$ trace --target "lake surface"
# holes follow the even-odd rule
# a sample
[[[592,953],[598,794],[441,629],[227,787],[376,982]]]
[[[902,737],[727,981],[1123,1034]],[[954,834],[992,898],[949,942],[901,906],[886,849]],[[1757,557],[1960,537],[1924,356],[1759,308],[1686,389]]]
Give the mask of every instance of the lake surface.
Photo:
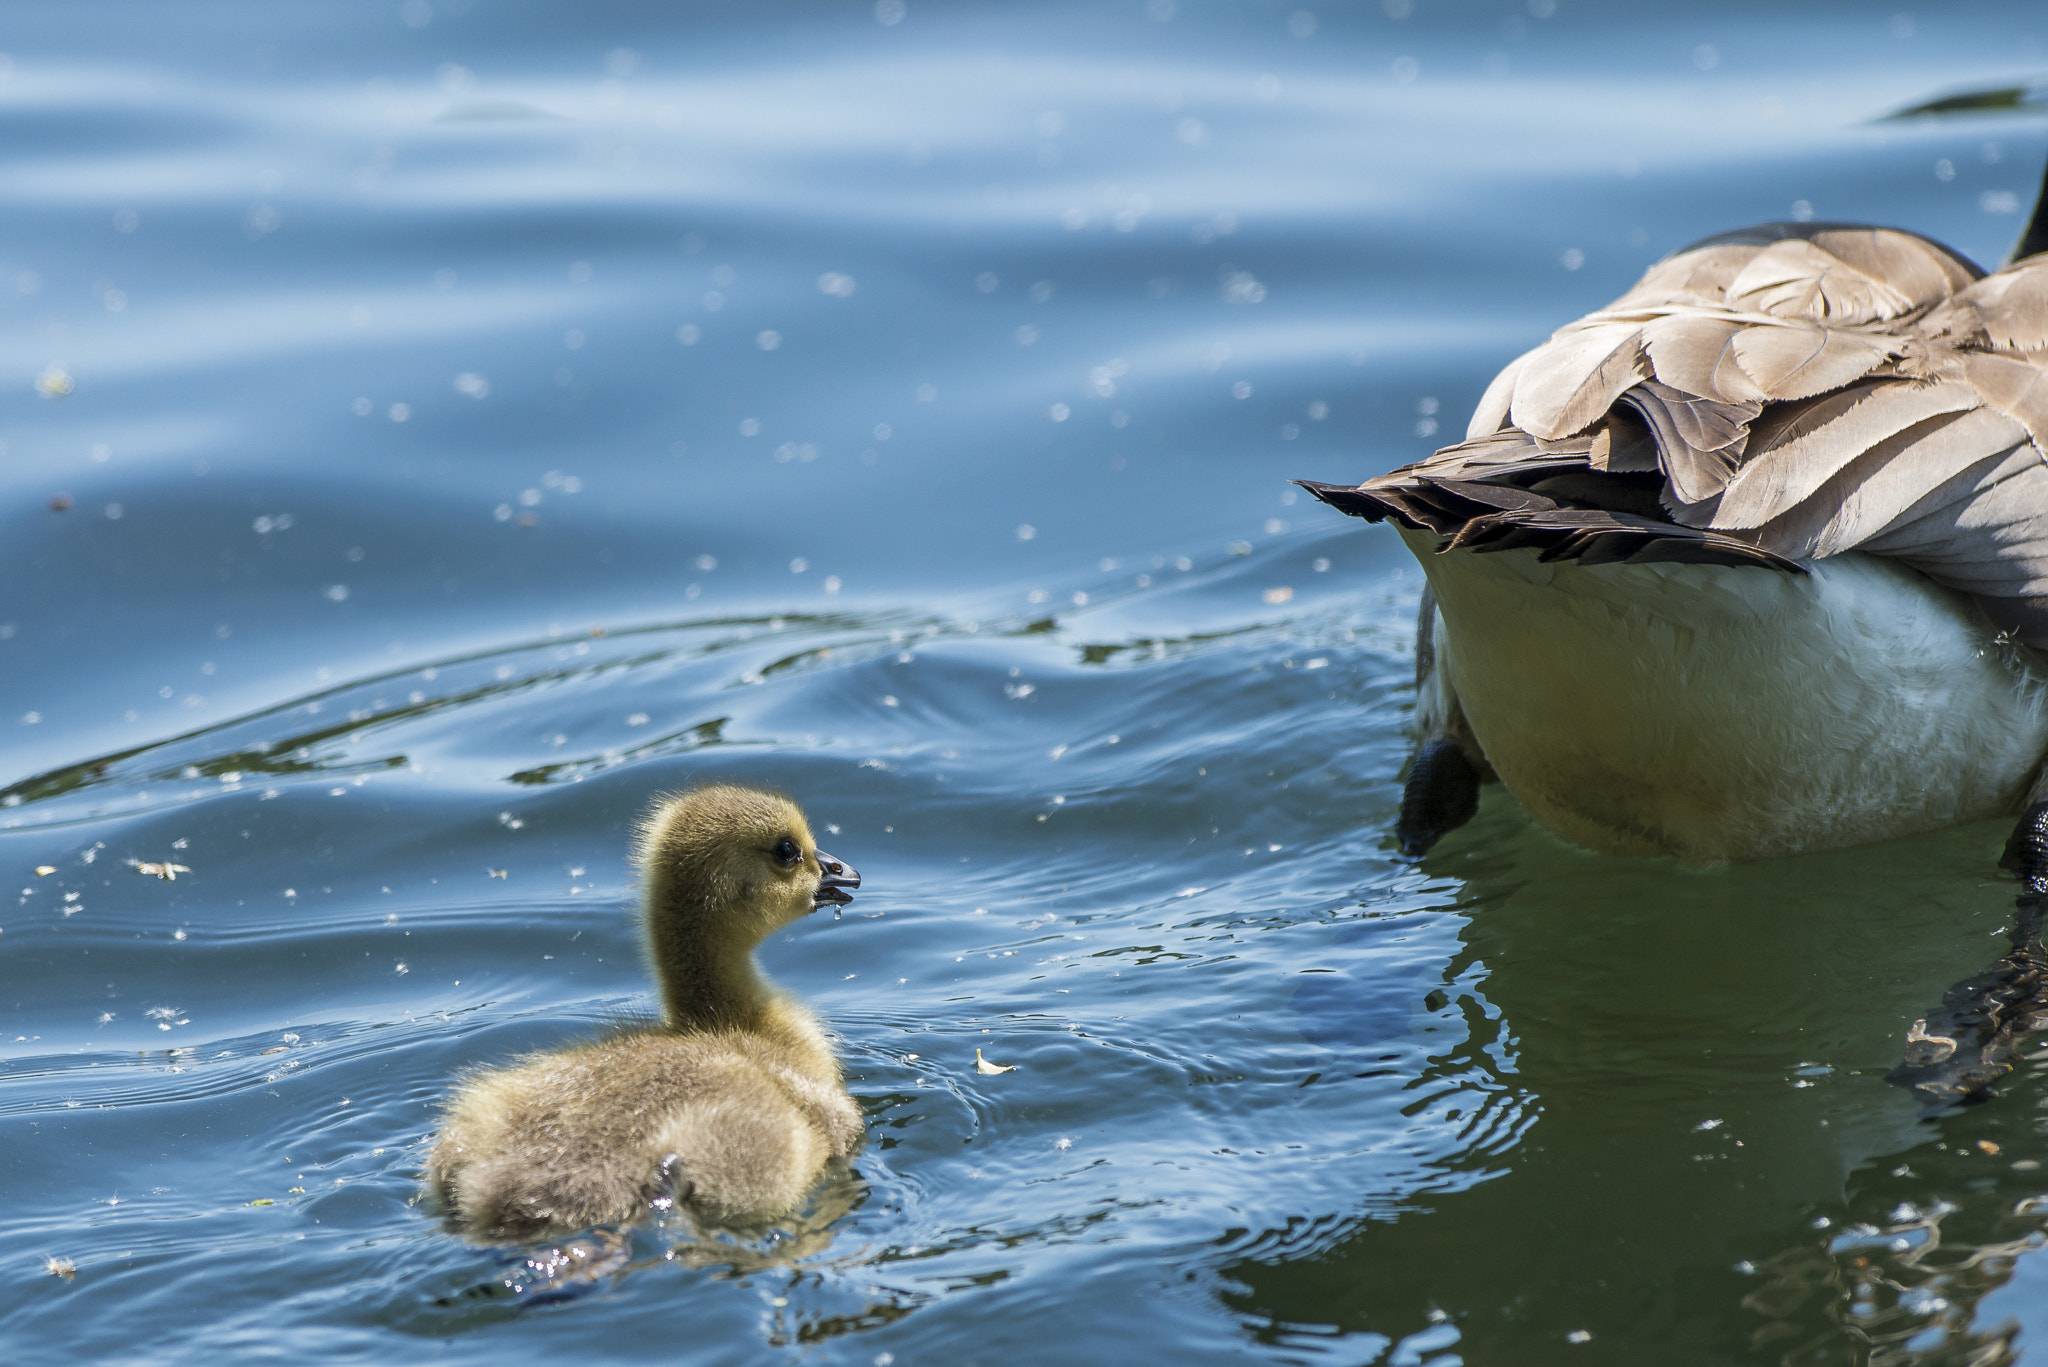
[[[1358,481],[1449,441],[1497,367],[1697,236],[1807,214],[1908,226],[1995,264],[2032,206],[2048,121],[2026,108],[1887,122],[1891,110],[2048,71],[2040,7],[1527,2],[1040,4],[16,3],[0,36],[0,908],[0,1337],[18,1360],[114,1362],[1497,1363],[2048,1363],[2048,1078],[2025,1070],[1995,1103],[1929,1124],[1882,1078],[1911,1020],[1999,951],[2011,902],[1998,823],[1875,848],[1708,872],[1581,853],[1534,828],[1504,793],[1418,865],[1393,850],[1420,578],[1393,536],[1297,499],[1289,477]],[[866,881],[853,907],[778,936],[763,961],[838,1030],[870,1145],[803,1219],[708,1250],[660,1228],[635,1233],[631,1264],[560,1304],[520,1296],[521,1265],[451,1236],[415,1198],[437,1103],[459,1071],[590,1034],[651,1002],[630,915],[629,827],[654,794],[714,776],[783,786]]]

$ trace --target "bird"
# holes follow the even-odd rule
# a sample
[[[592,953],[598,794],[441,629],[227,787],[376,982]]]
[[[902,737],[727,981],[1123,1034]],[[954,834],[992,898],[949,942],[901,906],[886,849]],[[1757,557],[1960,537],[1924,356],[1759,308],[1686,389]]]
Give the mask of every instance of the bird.
[[[680,1207],[711,1224],[758,1224],[796,1210],[829,1162],[850,1158],[864,1139],[862,1115],[847,1091],[831,1043],[815,1016],[762,977],[753,953],[766,936],[824,906],[846,905],[862,880],[854,869],[819,849],[797,804],[779,794],[731,784],[711,784],[656,800],[636,833],[645,949],[661,993],[661,1018],[467,1076],[450,1097],[426,1164],[425,1184],[455,1226],[481,1241],[514,1242],[637,1220],[656,1210]]]
[[[1413,858],[1476,814],[1481,785],[1498,780],[1539,825],[1592,850],[1709,865],[1862,844],[1979,819],[2019,817],[2001,863],[2021,879],[2011,953],[1911,1025],[1893,1081],[1914,1090],[1929,1113],[1984,1096],[2024,1035],[2048,1025],[2048,957],[2039,944],[2048,866],[2048,222],[2039,203],[2007,266],[1989,274],[1956,251],[1914,231],[1844,222],[1772,222],[1708,237],[1659,260],[1626,292],[1510,362],[1483,392],[1461,442],[1355,486],[1296,481],[1339,512],[1393,525],[1426,574],[1416,640],[1417,734],[1395,834]]]

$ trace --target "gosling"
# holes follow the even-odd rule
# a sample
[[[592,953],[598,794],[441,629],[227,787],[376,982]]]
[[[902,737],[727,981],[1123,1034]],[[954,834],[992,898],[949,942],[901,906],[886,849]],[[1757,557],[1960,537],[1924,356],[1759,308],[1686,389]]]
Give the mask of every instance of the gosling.
[[[637,831],[636,861],[643,875],[645,945],[663,997],[663,1020],[468,1077],[451,1100],[427,1164],[426,1182],[457,1225],[476,1238],[516,1242],[636,1219],[671,1203],[721,1225],[769,1220],[797,1208],[829,1161],[848,1158],[861,1144],[865,1128],[822,1027],[802,1005],[775,989],[758,971],[753,951],[768,935],[825,905],[846,904],[861,881],[856,871],[818,849],[800,809],[785,797],[744,787],[708,786],[659,801]]]

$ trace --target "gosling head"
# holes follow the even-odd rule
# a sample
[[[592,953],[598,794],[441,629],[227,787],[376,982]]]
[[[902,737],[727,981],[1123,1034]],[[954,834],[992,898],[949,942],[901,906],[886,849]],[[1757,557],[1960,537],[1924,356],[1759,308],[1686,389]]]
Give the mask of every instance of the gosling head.
[[[822,906],[848,903],[861,880],[857,872],[818,848],[802,814],[793,802],[779,794],[733,785],[712,785],[660,800],[641,825],[637,854],[645,878],[647,929],[658,960],[668,961],[679,951],[752,947],[777,930]]]

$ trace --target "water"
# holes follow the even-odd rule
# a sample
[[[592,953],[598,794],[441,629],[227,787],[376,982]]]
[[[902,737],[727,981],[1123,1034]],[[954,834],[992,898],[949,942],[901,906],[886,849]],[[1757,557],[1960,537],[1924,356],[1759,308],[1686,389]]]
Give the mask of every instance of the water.
[[[1928,1126],[1882,1078],[1908,1022],[1996,952],[2009,903],[1996,827],[1712,873],[1578,853],[1535,830],[1503,794],[1418,867],[1392,853],[1418,578],[1393,538],[1297,501],[1286,478],[1360,479],[1444,441],[1498,365],[1698,235],[1794,212],[1908,225],[1991,263],[2020,229],[2048,138],[2035,110],[1884,123],[1887,110],[2041,73],[2034,8],[1396,3],[1309,12],[1291,4],[566,6],[411,0],[402,6],[15,4],[7,14],[0,295],[0,806],[4,1337],[20,1357],[124,1361],[1242,1362],[1949,1363],[2048,1335],[2048,1082],[2029,1070],[1996,1103]],[[767,967],[835,1025],[872,1140],[805,1218],[711,1259],[641,1230],[626,1270],[568,1302],[529,1307],[501,1290],[518,1268],[450,1236],[413,1199],[436,1102],[460,1070],[584,1035],[650,1000],[630,925],[627,829],[652,794],[711,776],[783,785],[867,881],[854,906],[769,944]]]

